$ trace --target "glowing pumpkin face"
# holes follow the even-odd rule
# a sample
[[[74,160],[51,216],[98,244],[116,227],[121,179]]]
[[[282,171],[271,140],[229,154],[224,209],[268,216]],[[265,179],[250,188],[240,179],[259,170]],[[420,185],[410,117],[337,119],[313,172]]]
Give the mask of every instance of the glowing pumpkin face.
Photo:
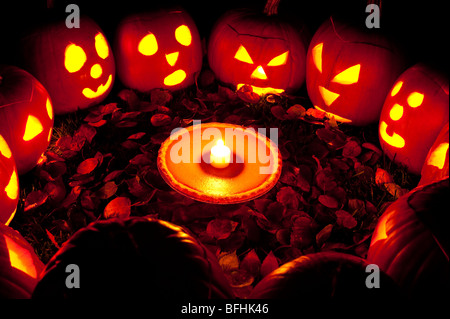
[[[5,139],[0,134],[0,208],[0,223],[3,224],[8,225],[14,216],[15,214],[19,198],[19,188],[17,172],[14,159],[11,151]]]
[[[54,119],[52,102],[46,89],[31,75],[27,72],[16,67],[10,66],[0,66],[0,134],[9,146],[14,157],[16,163],[18,174],[21,175],[31,170],[38,162],[42,155],[48,147],[51,137]]]
[[[418,185],[423,185],[437,181],[449,175],[449,123],[447,123],[441,131],[438,136],[436,140],[430,149],[426,158],[423,166],[421,172],[421,179]]]
[[[340,122],[349,123],[360,126],[370,124],[378,121],[385,97],[394,81],[404,68],[404,64],[392,44],[378,34],[366,33],[354,27],[329,18],[316,32],[309,47],[307,61],[307,87],[309,96],[315,108],[326,112]]]
[[[30,245],[17,231],[7,226],[0,224],[0,299],[19,299],[30,298],[33,291],[37,283],[38,278],[44,267],[42,263],[39,259]]]
[[[252,87],[253,92],[261,95],[269,93],[280,93],[284,92],[291,93],[297,90],[303,85],[305,78],[305,64],[308,39],[304,26],[295,26],[275,16],[267,16],[262,13],[246,10],[235,10],[227,13],[217,22],[211,34],[208,49],[208,57],[209,65],[220,81],[238,90],[246,84]]]
[[[449,92],[448,79],[423,65],[415,65],[404,72],[397,80],[388,94],[381,113],[379,125],[379,137],[382,148],[389,158],[408,167],[410,173],[420,174],[423,165],[428,152],[442,129],[448,121],[449,115]]]
[[[143,92],[156,88],[165,88],[173,91],[185,88],[193,84],[195,74],[200,72],[202,64],[202,52],[199,34],[196,25],[188,13],[181,9],[155,11],[154,12],[138,14],[125,18],[118,27],[115,44],[115,50],[117,61],[118,76],[123,84],[128,87]]]
[[[74,28],[70,29],[66,27],[64,21],[44,28],[33,33],[23,40],[23,47],[25,62],[30,71],[48,90],[53,101],[56,114],[63,114],[86,108],[99,103],[107,96],[111,89],[115,78],[115,63],[112,51],[106,38],[98,25],[87,17],[82,17],[80,21],[80,29]]]

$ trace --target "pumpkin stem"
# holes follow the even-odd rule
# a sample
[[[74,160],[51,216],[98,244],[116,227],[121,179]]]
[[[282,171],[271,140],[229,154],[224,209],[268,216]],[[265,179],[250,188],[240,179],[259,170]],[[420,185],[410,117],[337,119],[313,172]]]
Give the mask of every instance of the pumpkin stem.
[[[278,14],[278,9],[280,1],[281,0],[267,0],[267,2],[264,9],[264,14],[266,14],[268,16],[274,15]]]

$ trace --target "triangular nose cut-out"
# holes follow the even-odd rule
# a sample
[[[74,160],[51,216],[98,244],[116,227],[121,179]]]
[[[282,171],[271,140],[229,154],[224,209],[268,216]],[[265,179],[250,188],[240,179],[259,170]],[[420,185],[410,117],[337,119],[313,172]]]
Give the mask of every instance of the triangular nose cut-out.
[[[326,105],[329,106],[339,97],[339,94],[334,92],[330,91],[322,86],[319,86],[319,91]]]
[[[173,52],[175,53],[166,54],[166,59],[168,63],[170,66],[174,66],[176,63],[178,59],[179,53],[180,52]]]
[[[252,72],[251,78],[257,79],[266,80],[268,79],[266,74],[262,66],[258,66],[253,73]]]

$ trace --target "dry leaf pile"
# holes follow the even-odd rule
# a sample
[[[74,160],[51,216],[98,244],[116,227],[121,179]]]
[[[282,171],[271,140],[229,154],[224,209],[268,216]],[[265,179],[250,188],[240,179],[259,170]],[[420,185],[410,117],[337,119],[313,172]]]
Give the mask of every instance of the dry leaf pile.
[[[377,219],[387,205],[417,184],[417,177],[406,174],[404,169],[388,161],[379,148],[375,126],[362,128],[339,125],[311,107],[308,98],[270,95],[262,98],[244,89],[237,93],[217,84],[207,69],[201,74],[195,87],[175,93],[157,89],[147,94],[139,94],[127,89],[117,90],[106,103],[64,118],[57,118],[52,140],[44,161],[31,173],[21,178],[22,193],[20,206],[12,225],[28,239],[45,263],[73,233],[95,220],[119,217],[150,215],[183,226],[215,253],[237,296],[246,297],[258,281],[280,265],[307,253],[329,250],[341,251],[365,257]],[[175,192],[160,177],[156,164],[159,147],[174,128],[190,126],[194,119],[205,122],[225,122],[257,128],[278,128],[278,145],[283,158],[283,172],[277,185],[265,196],[245,203],[233,205],[214,205],[197,202]]]

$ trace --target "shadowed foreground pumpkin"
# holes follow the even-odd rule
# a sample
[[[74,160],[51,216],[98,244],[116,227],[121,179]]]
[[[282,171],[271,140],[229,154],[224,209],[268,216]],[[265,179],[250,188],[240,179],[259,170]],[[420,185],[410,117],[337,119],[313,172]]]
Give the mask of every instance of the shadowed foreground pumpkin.
[[[329,18],[320,27],[314,35],[309,47],[306,65],[306,79],[308,94],[315,108],[327,112],[329,116],[341,122],[362,126],[377,122],[387,94],[395,80],[404,69],[405,65],[401,56],[393,43],[377,31],[354,25],[335,18]]]
[[[80,28],[67,28],[63,19],[37,29],[23,38],[23,56],[26,67],[47,89],[53,101],[55,114],[64,114],[77,111],[99,103],[104,100],[112,88],[115,77],[115,64],[113,55],[109,44],[101,29],[94,21],[89,18],[82,16],[80,20]]]
[[[121,298],[148,298],[148,303],[155,299],[231,298],[233,295],[214,255],[196,240],[179,227],[164,221],[138,217],[125,219],[112,219],[93,223],[75,233],[62,247],[47,264],[41,279],[34,292],[33,298],[90,298],[95,299],[99,297],[116,299]],[[65,283],[67,276],[66,267],[71,264],[77,264],[80,270],[80,288],[67,289]]]
[[[7,226],[0,224],[0,299],[17,299],[30,298],[32,294],[33,290],[37,283],[39,274],[43,271],[44,266],[35,253],[33,249],[27,241],[15,230]]]
[[[439,180],[448,176],[449,176],[449,123],[447,123],[442,130],[438,136],[436,140],[430,149],[423,165],[421,173],[421,178],[419,182],[419,186],[431,183]]]
[[[414,298],[431,297],[450,298],[450,265],[449,261],[450,245],[450,235],[448,228],[450,224],[449,180],[447,179],[435,183],[419,187],[400,198],[388,207],[379,220],[373,235],[367,258],[369,262],[376,264],[392,278],[409,296]]]
[[[292,93],[300,88],[305,82],[305,66],[307,46],[309,41],[309,36],[304,25],[296,25],[277,15],[278,1],[268,0],[264,13],[247,9],[232,10],[226,13],[217,22],[213,29],[209,40],[208,53],[209,66],[220,81],[237,89],[246,86],[250,86],[254,93],[261,95],[269,93]]]
[[[399,300],[398,289],[391,279],[380,271],[380,288],[368,288],[365,281],[372,271],[366,272],[366,268],[369,264],[366,260],[352,255],[335,252],[320,252],[302,256],[283,265],[262,279],[255,287],[249,298],[262,299],[295,299],[299,302],[312,301],[320,302],[334,300],[348,301],[353,300],[383,300],[387,301],[395,296]]]
[[[125,86],[143,92],[147,92],[155,88],[162,88],[170,90],[179,90],[194,84],[194,75],[200,72],[202,65],[202,50],[199,33],[194,21],[186,11],[180,8],[175,8],[152,12],[140,13],[129,16],[122,20],[118,27],[114,45],[117,64],[118,77]]]
[[[419,175],[429,150],[435,141],[439,133],[449,120],[449,86],[448,79],[445,75],[422,64],[417,64],[406,70],[396,81],[386,99],[379,120],[379,138],[382,149],[390,159],[407,166],[409,172]]]
[[[0,65],[0,133],[8,144],[15,159],[18,174],[21,175],[26,173],[35,167],[42,155],[46,150],[49,144],[51,137],[54,119],[53,114],[52,102],[47,91],[42,84],[35,79],[32,75],[25,71],[14,66]]]

